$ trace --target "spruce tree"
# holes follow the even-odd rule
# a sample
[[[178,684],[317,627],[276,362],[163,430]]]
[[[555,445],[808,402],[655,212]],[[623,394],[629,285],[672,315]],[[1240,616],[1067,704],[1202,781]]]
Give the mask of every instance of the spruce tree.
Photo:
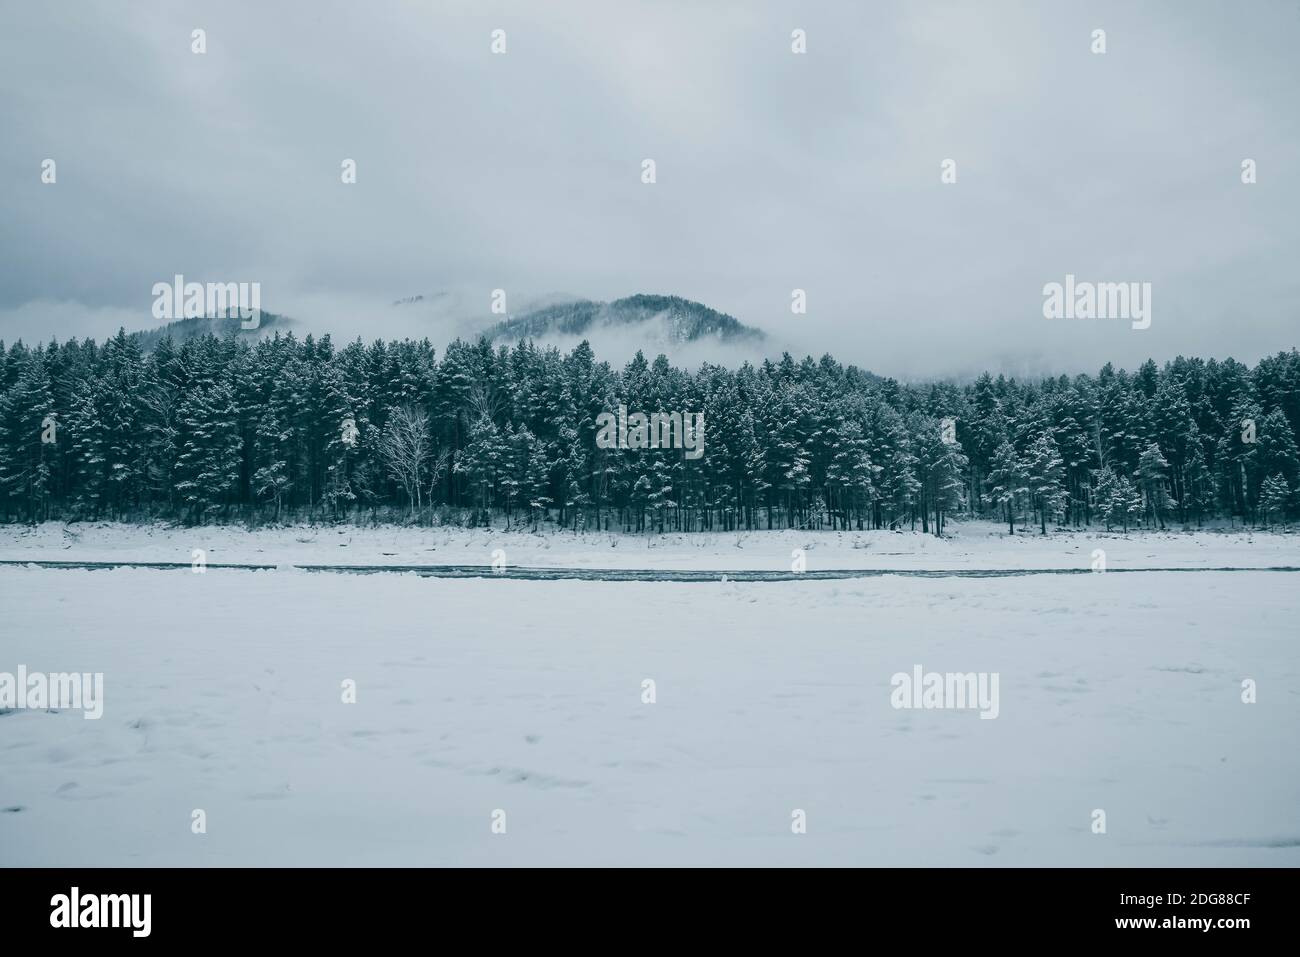
[[[1029,477],[1028,470],[1009,441],[1003,441],[995,450],[987,481],[989,499],[1004,511],[1010,534],[1014,534],[1015,513],[1018,505],[1029,493]]]

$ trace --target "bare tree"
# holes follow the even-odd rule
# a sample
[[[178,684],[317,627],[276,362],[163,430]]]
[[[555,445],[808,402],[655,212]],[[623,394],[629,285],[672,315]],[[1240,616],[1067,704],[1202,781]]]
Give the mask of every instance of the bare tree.
[[[472,423],[484,418],[495,421],[504,413],[507,405],[506,399],[491,382],[480,380],[474,383],[466,399],[465,419],[467,423]]]
[[[429,484],[429,499],[431,506],[434,500],[436,487],[443,477],[446,471],[450,456],[450,450],[444,447],[433,457],[432,464],[429,471],[430,475]]]
[[[385,427],[379,443],[379,452],[390,475],[401,484],[407,494],[413,515],[422,510],[422,484],[433,450],[427,411],[406,404],[393,410]]]

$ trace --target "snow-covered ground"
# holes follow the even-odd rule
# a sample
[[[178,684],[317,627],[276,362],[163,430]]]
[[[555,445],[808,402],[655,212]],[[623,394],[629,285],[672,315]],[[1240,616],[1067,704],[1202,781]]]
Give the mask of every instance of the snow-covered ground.
[[[52,522],[35,527],[0,525],[0,560],[190,562],[194,549],[203,549],[208,563],[383,565],[488,565],[499,548],[510,566],[663,569],[764,569],[788,572],[794,549],[804,549],[808,569],[948,569],[1091,568],[1095,548],[1104,550],[1109,568],[1300,566],[1300,535],[1237,530],[1189,532],[1055,532],[1043,537],[1033,529],[1008,536],[1005,525],[986,522],[950,523],[945,540],[917,532],[832,532],[774,531],[652,535],[486,530],[480,529],[328,526],[268,528],[252,532],[234,525],[196,528]]]
[[[1299,577],[1292,573],[1159,573],[983,579],[878,578],[845,582],[727,583],[548,582],[239,571],[64,570],[0,567],[0,669],[104,672],[104,716],[17,710],[0,716],[0,865],[723,864],[908,865],[1300,865],[1300,729]],[[968,564],[1085,561],[1092,539],[1008,541],[973,560],[964,534],[953,543],[885,535],[821,537],[810,561],[907,561],[926,567],[963,553]],[[470,544],[442,534],[319,530],[278,534],[290,560],[346,551],[348,560],[486,561],[487,535]],[[920,664],[927,670],[999,673],[999,717],[984,721],[972,710],[894,710],[889,679]],[[1160,564],[1300,564],[1283,541],[1206,536],[1165,547],[1150,537],[1106,539],[1107,552]],[[115,547],[116,531],[83,528],[71,552],[158,560],[164,543],[186,562],[191,547],[208,547],[210,561],[254,558],[275,542],[234,532],[155,532]],[[778,566],[794,535],[773,544],[683,538],[664,553],[704,561]],[[599,554],[555,539],[530,554],[532,560],[640,565],[665,559],[627,541]],[[5,532],[4,555],[68,557],[55,526],[27,538]],[[1242,703],[1242,679],[1258,681],[1258,703]],[[191,834],[192,810],[207,812],[207,834]],[[1093,809],[1106,811],[1107,834],[1092,834]],[[342,703],[343,679],[356,680],[357,703]],[[807,834],[791,833],[794,810],[806,812]],[[643,680],[655,681],[656,703],[642,703]],[[506,834],[491,833],[495,810],[505,811]]]

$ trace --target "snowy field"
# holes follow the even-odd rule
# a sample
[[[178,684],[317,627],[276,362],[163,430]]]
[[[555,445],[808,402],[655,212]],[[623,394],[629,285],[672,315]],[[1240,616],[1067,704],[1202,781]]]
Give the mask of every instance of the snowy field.
[[[521,581],[234,571],[66,570],[0,567],[0,670],[103,671],[104,717],[17,709],[0,716],[0,865],[1300,865],[1300,587],[1295,572],[1197,573],[695,584]],[[999,673],[999,717],[984,721],[972,710],[894,710],[889,678],[920,664],[927,670]],[[155,532],[120,546],[115,533],[81,526],[73,552],[159,560],[163,541],[183,561],[202,544],[213,561],[246,559],[269,542],[237,533]],[[1294,547],[1199,535],[1161,552],[1150,537],[1108,540],[1125,561],[1297,564]],[[348,559],[447,561],[440,533],[319,531],[288,547],[292,559],[347,544]],[[816,553],[837,564],[881,559],[892,541],[909,543],[905,560],[928,568],[970,546],[904,536],[819,538]],[[1092,542],[1012,540],[972,563],[1083,560]],[[702,547],[686,537],[665,551],[706,561],[779,563],[753,542]],[[5,530],[3,557],[69,557],[55,525],[26,536]],[[620,545],[607,556],[552,541],[526,558],[645,565],[648,553]],[[457,562],[489,547],[487,538],[455,546]],[[1241,703],[1242,678],[1258,681],[1258,703]],[[207,812],[207,834],[190,833],[194,808]],[[1093,809],[1106,811],[1107,834],[1091,833]],[[342,680],[356,680],[357,703],[341,702]],[[791,833],[793,810],[806,811],[807,834]],[[642,680],[655,680],[656,703],[642,703]],[[492,834],[492,813],[505,811],[506,834]]]
[[[668,569],[758,569],[789,571],[793,549],[804,549],[808,569],[1004,569],[1037,568],[1090,569],[1094,549],[1104,549],[1109,568],[1300,566],[1300,535],[1234,529],[1196,532],[1060,532],[1041,537],[1035,528],[1008,535],[1004,524],[987,522],[949,523],[944,540],[918,532],[776,531],[650,535],[521,531],[345,526],[267,528],[252,532],[232,525],[196,528],[53,522],[34,527],[0,525],[0,560],[190,562],[193,550],[203,549],[208,563],[383,565],[489,565],[499,548],[508,564],[537,567]]]

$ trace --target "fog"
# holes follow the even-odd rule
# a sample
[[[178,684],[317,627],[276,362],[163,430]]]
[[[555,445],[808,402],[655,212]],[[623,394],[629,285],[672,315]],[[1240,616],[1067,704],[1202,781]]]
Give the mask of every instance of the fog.
[[[194,281],[259,281],[264,307],[341,338],[426,334],[436,343],[500,320],[486,311],[491,289],[504,288],[515,302],[557,291],[602,301],[645,292],[694,299],[769,333],[766,352],[825,353],[898,378],[1079,371],[1188,354],[1254,359],[1296,345],[1297,299],[1300,17],[1293,3],[1131,3],[732,2],[407,3],[91,2],[7,5],[0,34],[0,254],[0,339],[59,339],[153,326],[151,285],[179,273]],[[1152,283],[1152,324],[1043,318],[1043,287],[1070,274],[1087,281]],[[451,290],[454,307],[402,309],[393,300]],[[620,361],[639,344],[617,336],[593,343],[600,357]],[[681,351],[683,363],[740,356],[704,345]],[[807,314],[791,313],[792,289],[807,291]],[[792,53],[792,30],[806,31],[807,53]],[[656,183],[641,182],[645,158],[656,160]],[[955,160],[956,182],[940,182],[943,160]],[[506,53],[491,53],[494,29],[505,30]],[[1092,53],[1093,30],[1105,29],[1106,53]],[[44,159],[56,160],[56,182],[41,182]],[[340,181],[344,160],[356,161],[356,183]],[[205,30],[206,53],[192,53],[193,30]],[[1240,180],[1246,158],[1256,161],[1257,182]]]

